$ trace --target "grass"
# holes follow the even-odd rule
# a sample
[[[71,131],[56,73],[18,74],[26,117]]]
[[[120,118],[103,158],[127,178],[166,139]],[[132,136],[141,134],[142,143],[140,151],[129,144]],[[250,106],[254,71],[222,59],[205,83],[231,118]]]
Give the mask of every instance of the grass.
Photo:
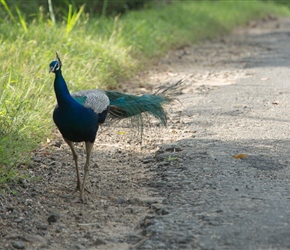
[[[122,16],[107,18],[98,18],[90,17],[84,13],[84,7],[77,9],[68,8],[67,14],[63,18],[63,22],[55,22],[47,18],[41,10],[35,14],[35,18],[28,23],[23,13],[17,8],[15,17],[5,0],[0,0],[7,16],[0,16],[0,47],[1,51],[0,80],[0,185],[18,176],[17,166],[28,163],[32,151],[42,142],[51,136],[53,125],[51,115],[56,102],[53,89],[53,75],[48,75],[48,65],[54,58],[57,50],[63,62],[63,73],[71,91],[96,88],[113,88],[118,84],[133,77],[136,72],[148,66],[156,58],[163,55],[168,49],[214,37],[220,34],[230,32],[234,27],[244,24],[250,20],[259,18],[269,13],[280,15],[290,15],[289,9],[269,3],[254,1],[205,1],[177,3],[163,7],[130,12]]]

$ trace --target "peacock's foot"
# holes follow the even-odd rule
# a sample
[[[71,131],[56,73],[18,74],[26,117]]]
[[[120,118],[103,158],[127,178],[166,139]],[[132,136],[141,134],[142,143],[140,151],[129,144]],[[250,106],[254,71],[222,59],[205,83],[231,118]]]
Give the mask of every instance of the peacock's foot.
[[[80,186],[79,182],[73,192],[74,193],[81,190]]]
[[[77,185],[73,193],[80,191],[81,191],[81,189],[80,185]],[[89,190],[85,187],[84,190],[90,194],[91,194],[91,191]]]
[[[81,192],[80,197],[80,202],[83,203],[87,203],[87,199],[85,195]]]
[[[72,200],[71,201],[71,202],[76,203],[88,204],[87,203],[87,198],[84,194],[83,196],[81,195],[77,196],[74,196]]]

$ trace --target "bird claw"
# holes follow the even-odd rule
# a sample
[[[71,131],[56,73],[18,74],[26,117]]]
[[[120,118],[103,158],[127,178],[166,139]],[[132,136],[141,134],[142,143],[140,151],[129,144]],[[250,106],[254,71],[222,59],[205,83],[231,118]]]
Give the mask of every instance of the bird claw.
[[[77,185],[73,193],[80,191],[81,191],[81,187],[78,185]],[[84,190],[90,194],[91,194],[91,191],[85,187]]]
[[[84,196],[83,198],[81,194],[80,199],[80,203],[82,203],[86,204],[87,202],[87,198]]]
[[[80,187],[80,185],[77,185],[73,192],[74,193],[81,190]]]

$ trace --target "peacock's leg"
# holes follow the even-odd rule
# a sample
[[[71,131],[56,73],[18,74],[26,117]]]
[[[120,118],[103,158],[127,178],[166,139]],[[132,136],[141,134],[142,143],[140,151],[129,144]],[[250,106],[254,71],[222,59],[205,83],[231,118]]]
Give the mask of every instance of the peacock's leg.
[[[84,172],[83,183],[82,185],[80,197],[83,202],[84,200],[84,191],[86,190],[85,186],[85,182],[87,178],[89,170],[90,157],[91,153],[94,143],[89,142],[85,142],[86,150],[86,160],[84,168]]]
[[[78,156],[74,146],[74,143],[71,141],[64,138],[64,139],[69,146],[72,152],[74,161],[75,161],[76,172],[77,176],[77,185],[74,192],[79,191],[77,190],[82,190],[80,189],[81,185],[80,180],[80,175],[78,165]]]

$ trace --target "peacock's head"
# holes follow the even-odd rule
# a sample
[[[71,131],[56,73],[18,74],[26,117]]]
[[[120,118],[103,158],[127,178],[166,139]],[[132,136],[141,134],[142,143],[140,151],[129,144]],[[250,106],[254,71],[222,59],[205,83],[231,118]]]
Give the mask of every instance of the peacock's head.
[[[55,73],[61,69],[62,64],[60,59],[57,53],[56,54],[56,60],[51,62],[49,66],[50,67],[50,71],[48,72],[52,72]]]

